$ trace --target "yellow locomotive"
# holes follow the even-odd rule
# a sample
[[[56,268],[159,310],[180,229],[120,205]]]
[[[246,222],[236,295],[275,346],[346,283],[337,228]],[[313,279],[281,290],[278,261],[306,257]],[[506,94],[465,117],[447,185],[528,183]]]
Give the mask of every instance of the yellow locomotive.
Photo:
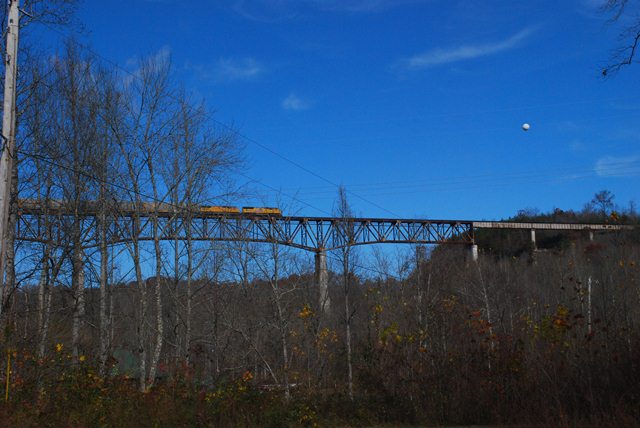
[[[282,214],[280,208],[266,207],[242,207],[242,213],[247,214],[254,214],[274,216],[281,216]]]
[[[203,212],[207,213],[230,214],[239,214],[240,212],[239,208],[238,207],[226,206],[200,206],[200,211]]]
[[[241,211],[240,208],[231,206],[200,206],[200,211],[204,213],[221,214],[250,214],[279,217],[283,215],[279,208],[269,207],[243,207]]]

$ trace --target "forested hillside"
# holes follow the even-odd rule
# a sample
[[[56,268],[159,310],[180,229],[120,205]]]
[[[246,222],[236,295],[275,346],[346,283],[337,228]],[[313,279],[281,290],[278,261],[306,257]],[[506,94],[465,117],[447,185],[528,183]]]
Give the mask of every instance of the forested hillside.
[[[354,244],[354,215],[345,187],[323,180],[339,191],[331,214],[333,231],[343,231],[342,247],[328,252],[328,290],[321,290],[313,253],[249,236],[238,204],[258,181],[248,176],[240,133],[214,119],[206,104],[178,82],[167,50],[114,69],[76,41],[68,40],[57,54],[32,54],[21,60],[11,202],[6,243],[6,274],[0,290],[0,382],[5,390],[0,410],[0,426],[254,426],[479,425],[614,427],[640,425],[640,232],[538,232],[535,247],[526,231],[478,230],[479,260],[470,257],[468,248],[453,245],[362,248]],[[634,205],[616,207],[614,195],[603,189],[580,210],[522,211],[508,221],[640,224]],[[216,219],[230,212],[237,235],[202,233]],[[250,208],[275,230],[285,207]],[[259,142],[244,137],[250,143],[318,179],[320,175]],[[488,53],[502,51],[536,31],[526,29],[491,48]],[[282,104],[289,114],[308,106],[291,95]],[[66,23],[66,12],[58,16],[34,15],[33,20]],[[635,171],[633,157],[608,173]],[[444,57],[476,56],[477,48],[464,48]],[[314,209],[313,205],[293,196],[288,203]],[[60,0],[43,4],[74,5],[73,0]],[[446,170],[469,170],[459,164],[449,164]],[[39,212],[25,214],[25,200]],[[232,62],[221,61],[228,71],[238,71]],[[342,169],[362,171],[352,163]],[[287,169],[288,182],[298,178]],[[330,161],[338,152],[326,149]],[[375,183],[382,177],[361,177]]]
[[[522,209],[515,215],[501,220],[508,222],[537,223],[579,223],[590,224],[635,225],[640,224],[640,219],[633,202],[622,208],[614,204],[615,195],[608,191],[604,190],[596,193],[591,201],[587,201],[581,210],[565,210],[558,208],[545,213],[535,209]],[[510,256],[519,256],[525,253],[531,254],[534,249],[532,245],[530,234],[528,230],[478,230],[476,234],[476,241],[482,250],[495,255]],[[566,250],[573,243],[583,243],[589,240],[589,232],[566,232],[537,230],[536,235],[536,241],[535,250],[544,251],[555,251]],[[640,242],[640,229],[613,234],[608,232],[596,232],[595,246],[608,244],[616,245],[622,242]]]
[[[14,309],[6,333],[12,342],[13,372],[10,382],[11,405],[3,408],[2,420],[13,423],[41,421],[56,424],[114,424],[134,414],[175,424],[254,425],[280,426],[395,423],[412,424],[528,424],[552,426],[635,426],[638,422],[640,335],[640,249],[636,234],[596,234],[593,242],[583,235],[555,235],[539,243],[541,250],[533,252],[516,232],[505,232],[497,237],[479,235],[480,258],[474,263],[461,247],[440,246],[429,252],[417,247],[393,260],[371,260],[356,248],[351,249],[345,265],[345,253],[332,255],[329,300],[321,303],[309,258],[295,250],[257,244],[216,247],[212,265],[193,279],[189,298],[185,280],[168,277],[147,277],[143,284],[151,290],[162,288],[163,346],[153,387],[144,394],[136,392],[140,356],[136,328],[140,296],[133,281],[109,286],[110,340],[108,365],[102,372],[99,359],[99,289],[86,289],[86,313],[78,361],[70,353],[73,325],[73,293],[62,283],[51,289],[49,334],[42,345],[38,288],[27,281],[14,296]],[[519,221],[587,221],[592,211],[556,212],[551,214],[512,218]],[[151,293],[147,295],[151,321],[157,316]],[[189,321],[191,331],[188,345],[182,332]],[[184,303],[191,297],[192,307],[189,317]]]

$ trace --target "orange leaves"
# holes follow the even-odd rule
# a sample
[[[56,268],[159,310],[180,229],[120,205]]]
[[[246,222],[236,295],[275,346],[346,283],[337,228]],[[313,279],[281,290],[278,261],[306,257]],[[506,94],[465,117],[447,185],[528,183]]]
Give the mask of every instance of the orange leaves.
[[[567,327],[567,325],[568,325],[566,320],[561,318],[554,318],[553,321],[553,325],[557,327],[562,328]]]
[[[569,309],[563,305],[558,305],[557,307],[556,316],[564,318],[568,315],[569,311]]]
[[[248,370],[244,372],[242,376],[242,380],[245,382],[247,382],[251,381],[254,377],[250,370]]]
[[[377,315],[381,314],[383,311],[383,306],[380,304],[376,304],[374,307],[374,313]]]
[[[467,325],[472,328],[473,333],[480,335],[485,335],[490,334],[491,329],[492,325],[489,321],[482,318],[482,310],[475,310],[468,312],[468,318]]]
[[[570,311],[566,306],[562,305],[558,305],[555,313],[552,317],[552,323],[555,328],[560,330],[564,330],[570,328],[570,325],[568,317]]]
[[[316,338],[315,343],[316,348],[321,352],[326,354],[330,353],[330,349],[329,345],[334,344],[338,342],[338,336],[336,332],[327,327],[324,327],[318,331]]]
[[[311,308],[309,304],[305,303],[303,306],[302,310],[298,313],[298,317],[304,320],[314,315],[314,313]]]
[[[443,309],[448,312],[452,312],[457,304],[457,300],[456,296],[450,296],[452,297],[442,299],[442,303]]]
[[[404,341],[413,342],[414,338],[411,336],[405,336],[401,334],[399,325],[395,321],[388,326],[380,331],[378,341],[379,345],[385,346],[391,343],[398,345]]]

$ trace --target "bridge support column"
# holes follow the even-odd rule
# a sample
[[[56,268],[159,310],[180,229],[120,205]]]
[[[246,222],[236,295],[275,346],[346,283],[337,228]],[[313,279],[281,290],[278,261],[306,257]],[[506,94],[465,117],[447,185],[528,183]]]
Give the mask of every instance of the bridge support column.
[[[469,248],[469,254],[470,258],[473,262],[477,262],[478,260],[478,248],[477,244],[471,244]]]
[[[534,251],[537,250],[536,239],[536,231],[535,229],[531,229],[530,231],[530,235],[531,239],[532,248]]]
[[[589,230],[588,234],[589,238],[589,240],[591,243],[594,239],[594,234],[593,230]]]
[[[315,254],[315,274],[316,284],[318,285],[319,299],[319,307],[322,314],[328,313],[330,309],[330,299],[328,291],[328,275],[326,257],[326,252],[322,250],[318,250]]]

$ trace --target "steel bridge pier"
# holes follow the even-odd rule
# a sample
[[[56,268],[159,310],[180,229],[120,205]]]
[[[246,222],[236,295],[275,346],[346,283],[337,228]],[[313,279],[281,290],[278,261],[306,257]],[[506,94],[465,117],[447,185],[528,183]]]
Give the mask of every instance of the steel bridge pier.
[[[81,244],[85,249],[99,246],[101,238],[97,218],[105,218],[108,225],[107,244],[114,245],[133,241],[171,240],[260,242],[289,246],[315,253],[315,279],[319,289],[320,310],[328,311],[331,305],[328,289],[327,252],[352,246],[385,243],[423,245],[428,244],[468,246],[471,260],[478,261],[478,247],[475,241],[475,231],[481,229],[510,229],[529,230],[532,244],[536,246],[536,230],[587,231],[591,240],[595,232],[627,230],[636,226],[600,224],[529,223],[521,222],[371,218],[357,218],[282,216],[241,213],[214,213],[195,207],[190,208],[148,203],[136,210],[132,203],[114,202],[106,206],[93,201],[84,201],[78,204],[53,200],[18,200],[17,239],[25,242],[48,243],[55,242],[57,246],[67,248],[73,245],[65,232],[71,223],[80,220],[83,233]]]
[[[320,311],[322,313],[327,313],[330,311],[331,303],[328,291],[328,273],[326,257],[326,251],[320,249],[315,252],[315,276],[316,284],[318,287],[318,299]]]

